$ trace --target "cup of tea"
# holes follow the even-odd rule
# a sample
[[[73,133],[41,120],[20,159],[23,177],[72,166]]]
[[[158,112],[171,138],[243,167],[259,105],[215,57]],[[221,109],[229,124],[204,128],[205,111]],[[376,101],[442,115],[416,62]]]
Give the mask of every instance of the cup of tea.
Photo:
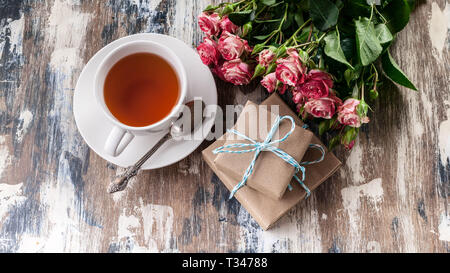
[[[136,135],[143,135],[154,134],[168,129],[173,121],[177,119],[186,99],[187,87],[187,80],[185,68],[177,55],[164,45],[150,41],[132,41],[121,46],[110,52],[101,63],[96,73],[94,90],[97,103],[114,126],[105,142],[104,150],[111,156],[118,156],[129,144]]]

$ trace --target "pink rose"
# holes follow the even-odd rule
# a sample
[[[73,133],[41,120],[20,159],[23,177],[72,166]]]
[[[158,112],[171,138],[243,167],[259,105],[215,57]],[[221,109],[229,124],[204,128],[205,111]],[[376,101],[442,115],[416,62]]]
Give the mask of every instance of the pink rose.
[[[337,101],[332,98],[324,97],[326,98],[312,99],[311,99],[305,103],[305,111],[313,116],[317,118],[331,119],[335,113],[336,111],[336,102]]]
[[[343,105],[339,106],[338,111],[338,115],[337,119],[340,124],[358,128],[360,127],[362,123],[368,123],[369,121],[368,117],[366,117],[362,118],[358,115],[357,110],[358,105],[359,107],[360,101],[356,99],[350,98],[345,101]]]
[[[319,80],[320,81],[314,80],[310,80],[301,85],[296,88],[306,97],[316,99],[327,97],[329,93],[329,89],[327,85],[323,81]]]
[[[237,36],[227,32],[223,33],[219,40],[218,49],[224,58],[224,59],[229,60],[234,60],[240,58],[241,55],[245,52],[251,52],[251,49],[248,44],[246,40],[244,40]]]
[[[301,92],[296,92],[295,88],[292,93],[293,93],[293,98],[292,98],[294,103],[303,105],[307,100],[307,96],[306,98]]]
[[[356,114],[353,113],[343,114],[338,113],[338,120],[341,124],[351,126],[349,127],[354,127],[359,128],[361,125],[360,117]]]
[[[333,79],[332,81],[331,75],[323,71],[316,69],[309,71],[309,72],[307,76],[307,80],[322,80],[328,87],[329,88],[333,88]]]
[[[283,85],[279,87],[278,91],[282,96],[285,92],[289,87],[289,85],[283,84]]]
[[[222,81],[226,81],[226,80],[223,73],[222,69],[223,63],[222,65],[219,61],[219,64],[211,69],[214,74],[219,77]]]
[[[267,90],[270,94],[271,93],[275,90],[277,85],[277,81],[276,77],[275,72],[274,72],[265,76],[261,81],[262,86],[264,86]]]
[[[253,73],[250,65],[241,61],[240,59],[235,59],[237,60],[228,61],[223,64],[222,71],[224,77],[226,81],[233,83],[235,85],[245,85],[249,83],[250,83]]]
[[[198,23],[200,28],[206,35],[211,36],[216,36],[219,34],[220,30],[219,21],[220,23],[220,18],[218,14],[217,13],[209,14],[208,14],[204,12],[198,16]]]
[[[268,49],[264,49],[263,52],[262,50],[258,56],[258,63],[262,66],[267,67],[271,64],[275,57],[275,56],[274,52]]]
[[[295,49],[293,50],[289,49],[288,54],[289,56],[285,58],[279,59],[277,61],[278,67],[277,65],[276,71],[277,79],[285,84],[292,86],[295,86],[299,84],[304,82],[305,77],[304,73],[306,69],[303,65],[298,57],[298,53]]]
[[[299,55],[297,50],[294,48],[288,48],[286,51],[286,52],[288,55],[289,56],[295,59],[299,59]]]
[[[204,42],[200,44],[197,48],[197,50],[200,56],[203,63],[208,66],[212,64],[217,65],[221,57],[220,53],[217,48],[217,43],[209,38],[205,36],[204,41]]]
[[[233,23],[231,21],[228,17],[227,15],[226,15],[222,17],[219,24],[221,29],[225,32],[234,33],[232,34],[236,33],[239,28],[238,26],[237,26]]]
[[[328,73],[323,72],[319,70],[311,70],[308,74],[305,82],[297,87],[297,90],[302,93],[305,97],[316,99],[322,98],[328,96],[330,92],[330,88],[332,88],[333,84],[331,77]]]

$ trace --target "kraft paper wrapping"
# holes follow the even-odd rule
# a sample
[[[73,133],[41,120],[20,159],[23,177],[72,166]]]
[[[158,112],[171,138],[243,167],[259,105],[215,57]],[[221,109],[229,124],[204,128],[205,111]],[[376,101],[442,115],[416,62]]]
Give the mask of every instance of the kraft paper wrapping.
[[[295,172],[295,168],[272,152],[262,151],[256,160],[252,174],[248,178],[246,185],[260,192],[273,199],[278,200],[282,198]],[[260,106],[248,100],[234,127],[235,130],[259,142],[263,142],[276,121],[277,115],[268,111],[267,106]],[[244,175],[254,156],[254,152],[249,152],[245,153],[219,153],[215,159],[214,162],[220,170],[235,180],[240,181]],[[296,125],[294,130],[286,140],[274,145],[294,158],[297,162],[301,162],[302,159],[311,142],[313,133],[301,127]],[[288,120],[283,120],[280,124],[278,129],[271,140],[275,140],[283,138],[291,129],[292,123]],[[224,145],[239,143],[251,143],[232,133],[227,133],[224,137],[225,141]],[[233,151],[253,148],[247,147],[245,148],[232,148]],[[302,173],[298,173],[300,178]]]
[[[241,204],[252,216],[265,231],[273,226],[285,213],[306,197],[306,192],[293,178],[290,184],[294,187],[292,191],[287,190],[280,200],[275,200],[260,192],[250,187],[246,186],[243,187],[234,195]],[[315,189],[333,174],[341,166],[341,162],[331,152],[327,152],[323,161],[315,164],[305,166],[306,170],[306,174],[305,185],[312,191]],[[212,151],[217,148],[224,145],[226,140],[223,136],[207,148],[202,153],[203,157],[206,162],[221,180],[230,191],[240,180],[234,179],[220,169],[214,162],[217,156]],[[277,94],[273,94],[260,105],[279,105],[279,115],[290,115],[294,117],[297,126],[301,127],[303,124],[293,111],[287,106]],[[308,149],[303,157],[303,161],[311,161],[320,157],[320,152],[315,149]],[[322,144],[317,137],[313,136],[311,143]]]

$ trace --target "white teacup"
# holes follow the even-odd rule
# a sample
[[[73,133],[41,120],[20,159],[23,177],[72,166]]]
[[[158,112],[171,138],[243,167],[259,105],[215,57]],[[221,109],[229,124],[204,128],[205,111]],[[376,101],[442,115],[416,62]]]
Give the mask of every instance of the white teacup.
[[[147,135],[156,133],[167,130],[178,117],[185,102],[187,91],[187,80],[185,68],[178,56],[167,47],[158,43],[147,41],[134,41],[125,44],[115,49],[106,56],[100,65],[96,73],[94,89],[96,101],[110,121],[111,121],[114,127],[106,140],[104,148],[107,153],[112,156],[118,156],[128,145],[136,135]],[[122,123],[112,115],[105,102],[104,95],[104,83],[110,69],[120,60],[125,57],[136,53],[149,53],[157,55],[169,63],[174,70],[178,78],[179,84],[179,97],[176,104],[168,115],[159,121],[144,127],[133,127]]]

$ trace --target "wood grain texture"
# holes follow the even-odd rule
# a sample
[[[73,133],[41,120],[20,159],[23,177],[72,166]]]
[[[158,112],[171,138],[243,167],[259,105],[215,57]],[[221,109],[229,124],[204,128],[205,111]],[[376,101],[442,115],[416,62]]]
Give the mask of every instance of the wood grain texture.
[[[72,113],[72,99],[76,81],[84,66],[99,49],[118,38],[134,33],[153,32],[168,34],[195,46],[203,38],[196,24],[196,15],[212,1],[206,0],[122,0],[94,1],[82,0],[20,1],[0,0],[0,252],[324,252],[449,252],[450,230],[449,196],[450,188],[450,137],[449,42],[448,37],[450,6],[446,1],[422,1],[414,12],[410,23],[399,36],[392,52],[399,64],[418,86],[419,92],[413,92],[393,85],[385,86],[371,116],[371,123],[363,129],[357,144],[350,153],[339,149],[336,155],[346,163],[339,172],[325,183],[306,201],[295,207],[271,230],[263,232],[236,200],[227,201],[228,191],[202,160],[200,151],[209,144],[204,142],[190,157],[160,170],[142,172],[127,191],[112,197],[105,190],[110,180],[124,170],[107,163],[89,149],[78,132]],[[220,105],[244,104],[248,98],[259,103],[268,95],[256,84],[245,87],[236,87],[217,81]]]

